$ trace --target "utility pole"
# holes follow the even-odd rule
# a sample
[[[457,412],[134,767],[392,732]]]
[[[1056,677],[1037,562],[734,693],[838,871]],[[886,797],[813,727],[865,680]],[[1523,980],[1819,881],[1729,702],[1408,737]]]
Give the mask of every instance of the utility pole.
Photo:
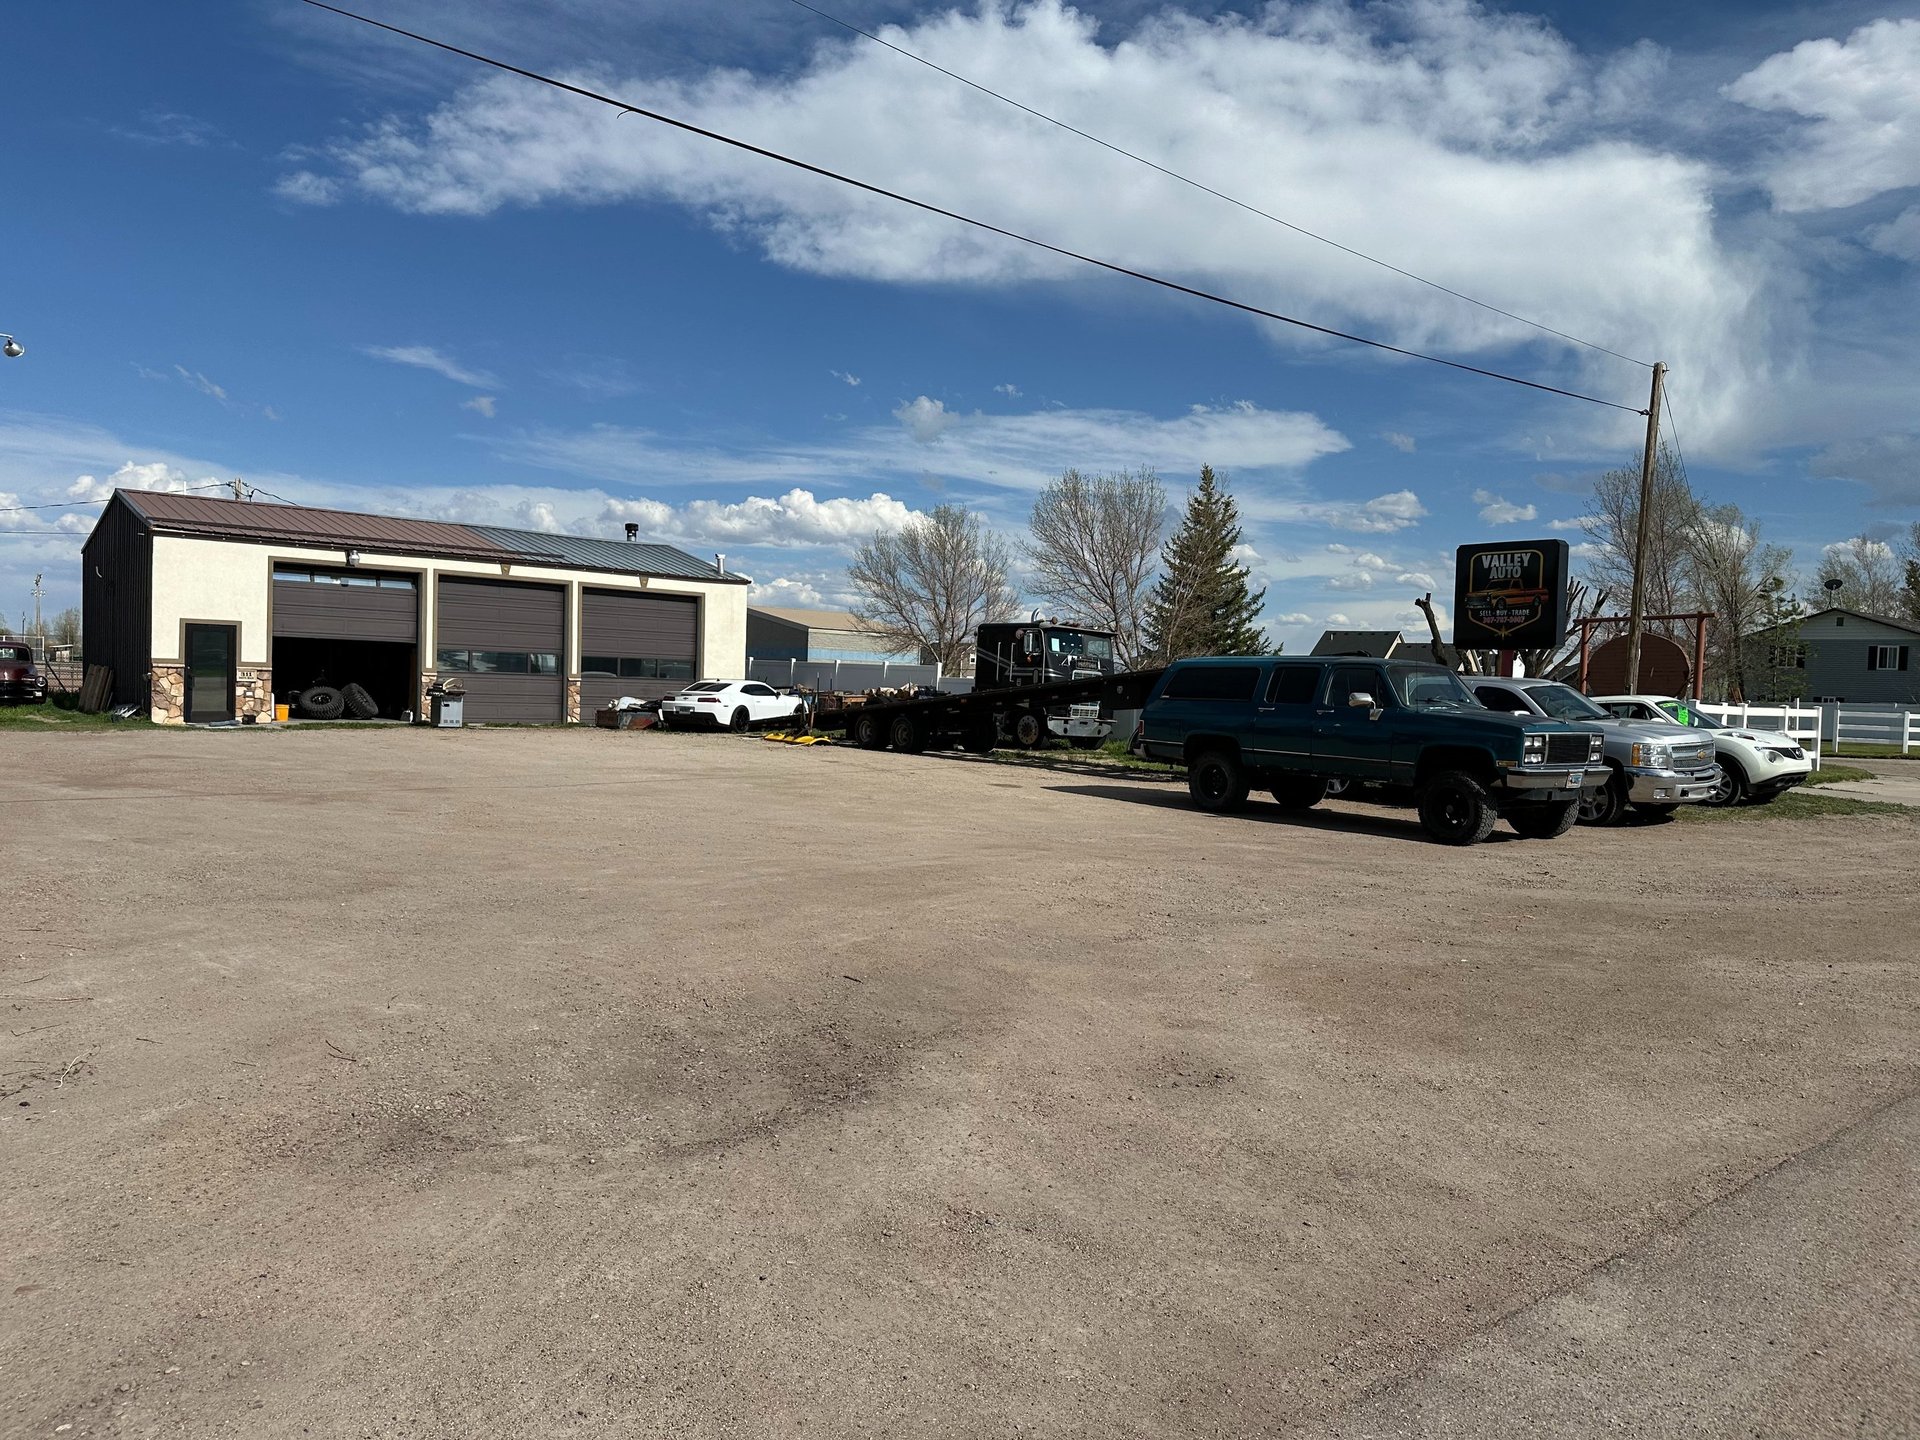
[[[42,657],[45,653],[45,635],[42,614],[42,602],[44,594],[43,581],[43,573],[35,573],[32,592],[34,603],[34,633],[40,641]]]
[[[1640,486],[1630,604],[1627,685],[1628,693],[1638,693],[1645,606],[1645,568],[1651,507],[1652,485],[1657,452],[1659,422],[1666,365],[1662,362],[1653,365],[1650,404],[1647,414],[1647,425]]]
[[[245,500],[246,496],[243,492],[243,486],[240,477],[235,477],[231,482],[233,497],[236,501]]]

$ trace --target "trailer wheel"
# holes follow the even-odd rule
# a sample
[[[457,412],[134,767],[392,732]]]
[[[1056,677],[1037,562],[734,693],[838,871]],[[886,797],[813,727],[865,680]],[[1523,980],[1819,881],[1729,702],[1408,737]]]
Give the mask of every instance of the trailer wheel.
[[[887,741],[878,716],[864,711],[855,717],[851,726],[852,738],[857,746],[868,749],[883,749]]]
[[[906,714],[895,716],[890,726],[889,737],[892,748],[899,753],[917,753],[924,749],[924,738],[913,716]]]
[[[1013,736],[1019,746],[1029,749],[1040,748],[1049,736],[1044,716],[1030,710],[1023,710],[1018,713],[1013,722]]]

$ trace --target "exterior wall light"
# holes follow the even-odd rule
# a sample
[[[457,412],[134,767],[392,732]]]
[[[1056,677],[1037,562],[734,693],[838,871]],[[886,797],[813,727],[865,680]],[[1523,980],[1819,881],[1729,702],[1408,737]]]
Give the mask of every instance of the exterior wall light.
[[[345,562],[347,566],[352,567],[357,566],[360,561],[360,555],[358,551],[354,549],[348,549],[345,553]]]
[[[12,334],[0,334],[0,350],[0,354],[4,354],[8,358],[18,358],[24,354],[24,348]]]

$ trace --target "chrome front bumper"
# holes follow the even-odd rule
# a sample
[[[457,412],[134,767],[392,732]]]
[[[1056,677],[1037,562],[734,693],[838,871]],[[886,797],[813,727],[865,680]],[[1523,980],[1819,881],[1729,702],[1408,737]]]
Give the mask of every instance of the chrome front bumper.
[[[1597,761],[1594,765],[1576,768],[1546,766],[1508,769],[1502,772],[1502,788],[1509,791],[1525,791],[1534,799],[1577,799],[1583,790],[1596,787],[1605,780],[1605,765]]]
[[[1692,772],[1633,770],[1626,771],[1629,781],[1627,797],[1630,803],[1674,804],[1696,802],[1705,799],[1713,792],[1718,779],[1716,766]]]

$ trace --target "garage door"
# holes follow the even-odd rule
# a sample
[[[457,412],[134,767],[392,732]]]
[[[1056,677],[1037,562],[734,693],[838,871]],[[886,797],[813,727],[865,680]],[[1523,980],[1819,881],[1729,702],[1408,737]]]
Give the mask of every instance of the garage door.
[[[582,719],[625,694],[648,700],[672,693],[696,676],[695,659],[698,629],[698,600],[690,597],[669,597],[587,589],[582,595]]]
[[[418,599],[414,576],[354,570],[338,571],[278,565],[274,566],[272,628],[274,637],[412,643],[416,638]]]
[[[436,632],[436,667],[444,677],[457,676],[466,687],[465,719],[474,722],[513,723],[559,723],[566,717],[561,662],[564,654],[564,592],[561,588],[500,582],[442,579],[439,583]]]

